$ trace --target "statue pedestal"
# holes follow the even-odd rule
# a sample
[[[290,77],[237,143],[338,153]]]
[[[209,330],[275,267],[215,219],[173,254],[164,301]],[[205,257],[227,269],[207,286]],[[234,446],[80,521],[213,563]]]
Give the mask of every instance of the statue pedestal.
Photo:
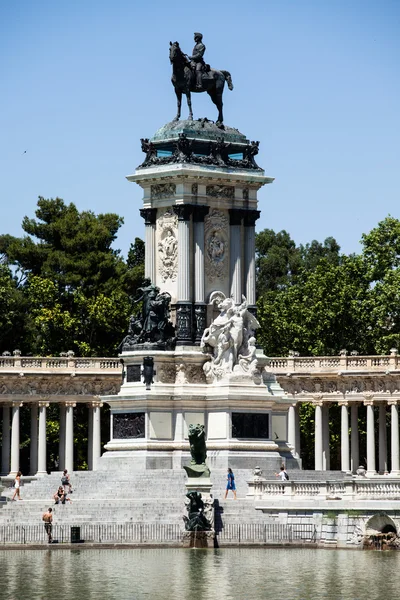
[[[210,496],[211,494],[212,483],[209,477],[189,477],[185,485],[187,492],[197,491],[197,492],[201,493],[203,498],[207,495]]]
[[[209,531],[184,531],[182,538],[182,543],[183,547],[188,548],[214,548],[215,531],[211,530]]]

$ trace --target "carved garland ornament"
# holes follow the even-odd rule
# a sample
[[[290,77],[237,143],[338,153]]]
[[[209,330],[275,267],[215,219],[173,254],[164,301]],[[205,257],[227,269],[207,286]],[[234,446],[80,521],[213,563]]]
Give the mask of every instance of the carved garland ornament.
[[[168,278],[175,282],[177,276],[178,266],[178,242],[176,233],[177,231],[177,216],[173,213],[171,209],[167,209],[158,221],[159,233],[159,238],[158,247],[160,260],[159,265],[159,272],[164,283]]]
[[[214,209],[205,219],[205,270],[207,275],[211,280],[223,277],[227,274],[228,262],[228,238],[227,234],[228,228],[228,218],[220,211]]]

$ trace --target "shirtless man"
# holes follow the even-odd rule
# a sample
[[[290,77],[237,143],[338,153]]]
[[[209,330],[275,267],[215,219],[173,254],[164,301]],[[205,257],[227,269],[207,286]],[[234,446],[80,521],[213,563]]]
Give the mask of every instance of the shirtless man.
[[[52,544],[52,519],[53,521],[52,509],[53,508],[49,507],[47,512],[43,513],[42,518],[44,522],[44,524],[45,530],[48,536],[48,542]]]

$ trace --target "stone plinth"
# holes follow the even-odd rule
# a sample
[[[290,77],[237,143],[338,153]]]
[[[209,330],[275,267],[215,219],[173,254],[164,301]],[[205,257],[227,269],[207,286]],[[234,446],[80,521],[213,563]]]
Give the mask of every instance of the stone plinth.
[[[214,548],[215,532],[213,531],[201,531],[197,532],[185,531],[182,536],[182,546],[185,548]]]

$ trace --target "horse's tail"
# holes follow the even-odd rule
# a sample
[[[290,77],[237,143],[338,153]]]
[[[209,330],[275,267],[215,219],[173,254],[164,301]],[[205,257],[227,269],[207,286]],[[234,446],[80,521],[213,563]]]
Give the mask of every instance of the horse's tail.
[[[228,71],[224,70],[221,70],[221,71],[224,76],[228,86],[229,90],[233,90],[233,85],[231,75]]]

